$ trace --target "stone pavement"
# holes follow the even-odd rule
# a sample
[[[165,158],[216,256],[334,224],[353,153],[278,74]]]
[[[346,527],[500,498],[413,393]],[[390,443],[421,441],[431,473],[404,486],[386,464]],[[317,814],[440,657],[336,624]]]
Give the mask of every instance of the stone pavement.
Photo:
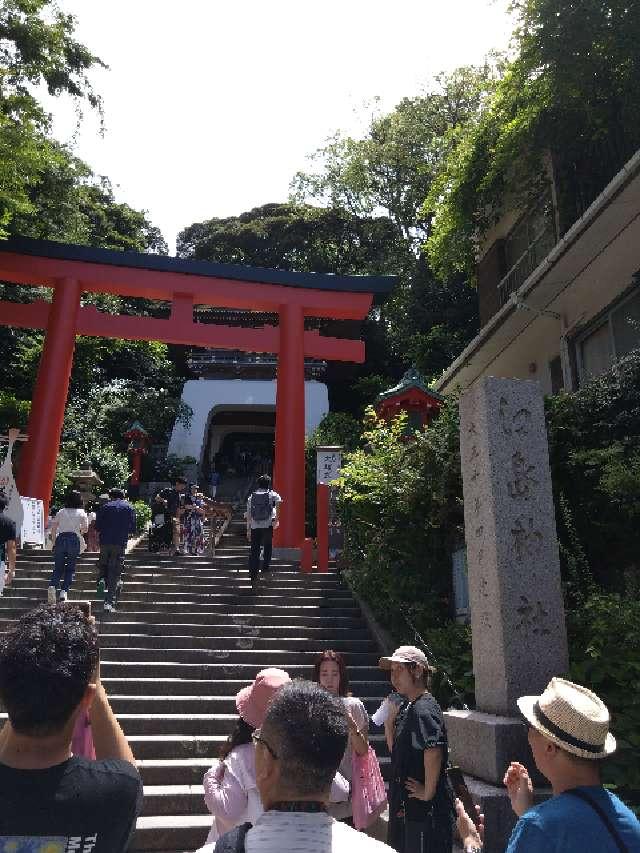
[[[216,550],[216,558],[153,555],[140,548],[128,555],[125,589],[116,613],[104,616],[95,598],[95,555],[81,556],[70,600],[94,600],[101,641],[101,673],[109,698],[137,757],[145,788],[145,803],[131,850],[188,853],[204,843],[212,819],[204,806],[202,776],[233,726],[236,715],[234,694],[266,666],[280,666],[294,676],[311,677],[314,654],[328,647],[348,653],[352,690],[372,713],[390,688],[377,664],[378,650],[349,591],[340,586],[334,574],[304,576],[290,563],[274,560],[272,576],[253,594],[249,583],[244,520],[237,518],[232,521]],[[21,614],[44,600],[52,562],[51,553],[38,551],[19,556],[15,581],[0,600],[0,632],[7,631]],[[389,765],[382,731],[371,736],[385,775]]]

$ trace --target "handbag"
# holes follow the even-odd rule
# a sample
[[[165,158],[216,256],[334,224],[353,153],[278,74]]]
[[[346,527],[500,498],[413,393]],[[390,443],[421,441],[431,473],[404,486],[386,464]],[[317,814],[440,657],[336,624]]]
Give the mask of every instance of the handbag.
[[[387,796],[377,757],[370,745],[366,754],[360,756],[354,751],[352,755],[352,806],[354,827],[359,830],[366,829],[375,821],[386,807],[387,803]]]

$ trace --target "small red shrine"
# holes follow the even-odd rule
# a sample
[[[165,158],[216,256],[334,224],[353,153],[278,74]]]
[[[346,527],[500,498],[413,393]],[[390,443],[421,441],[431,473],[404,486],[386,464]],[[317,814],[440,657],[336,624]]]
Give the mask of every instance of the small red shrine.
[[[148,453],[149,438],[149,434],[139,421],[135,421],[125,433],[124,437],[129,443],[127,449],[132,458],[132,472],[130,480],[132,486],[139,486],[140,482],[142,456]]]
[[[404,375],[400,382],[395,386],[381,393],[376,399],[375,408],[378,416],[390,421],[402,412],[408,412],[408,427],[413,430],[424,428],[429,425],[438,414],[445,398],[434,390],[427,387],[421,374],[415,369],[410,369]]]

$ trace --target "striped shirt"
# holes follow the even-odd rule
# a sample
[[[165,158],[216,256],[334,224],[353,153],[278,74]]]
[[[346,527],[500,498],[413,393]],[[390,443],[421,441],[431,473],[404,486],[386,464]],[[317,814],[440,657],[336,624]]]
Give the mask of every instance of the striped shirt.
[[[267,811],[260,817],[253,828],[248,832],[245,843],[245,853],[391,853],[390,847],[334,819],[326,813]]]

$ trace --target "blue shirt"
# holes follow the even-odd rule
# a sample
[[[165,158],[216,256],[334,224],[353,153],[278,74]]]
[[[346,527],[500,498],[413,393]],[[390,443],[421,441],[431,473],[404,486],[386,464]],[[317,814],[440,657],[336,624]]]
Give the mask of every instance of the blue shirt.
[[[128,501],[121,499],[109,501],[98,510],[96,520],[96,528],[100,535],[100,544],[109,545],[126,546],[129,535],[134,533],[136,529],[136,519],[134,509]]]
[[[618,848],[602,820],[591,806],[571,794],[565,793],[554,797],[526,812],[517,822],[505,853],[595,853],[618,853]],[[640,853],[640,823],[630,809],[617,797],[602,787],[586,786],[576,790],[583,790],[605,813],[631,853]]]

